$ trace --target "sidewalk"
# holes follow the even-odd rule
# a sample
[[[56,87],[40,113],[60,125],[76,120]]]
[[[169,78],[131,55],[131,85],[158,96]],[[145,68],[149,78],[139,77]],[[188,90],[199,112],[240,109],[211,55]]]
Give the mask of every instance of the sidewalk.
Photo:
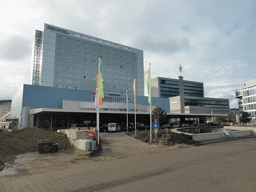
[[[34,174],[27,173],[22,176],[14,175],[4,177],[0,177],[0,192],[19,191],[96,191],[119,191],[122,189],[137,191],[143,190],[148,191],[152,190],[152,186],[159,191],[165,191],[169,189],[176,191],[183,189],[183,191],[207,191],[208,188],[212,191],[245,191],[249,189],[256,189],[255,178],[255,139],[240,140],[203,146],[180,149],[176,147],[164,147],[143,143],[131,137],[121,134],[107,134],[102,136],[107,143],[103,145],[107,151],[103,155],[91,160],[87,160],[74,164],[68,165],[65,169]]]
[[[121,177],[116,170],[119,169],[121,170],[128,165],[133,167],[138,155],[142,155],[144,154],[148,155],[152,153],[159,152],[158,146],[154,145],[150,145],[137,140],[122,133],[120,134],[110,134],[102,135],[103,143],[105,142],[107,144],[103,144],[103,152],[96,162],[94,158],[94,160],[86,160],[77,164],[69,165],[64,169],[56,171],[50,171],[42,173],[30,174],[29,171],[21,176],[22,175],[11,175],[3,177],[0,177],[0,192],[19,191],[71,191],[79,189],[87,186],[91,186],[95,185],[99,183],[99,181],[104,182],[112,182],[110,181],[121,179]],[[99,175],[95,172],[96,170],[100,171],[100,170],[103,165],[105,167],[105,171]],[[133,161],[131,158],[128,162],[126,158],[133,157]],[[127,175],[125,177],[128,175],[129,167],[126,171]],[[110,178],[108,174],[112,172],[111,176]]]

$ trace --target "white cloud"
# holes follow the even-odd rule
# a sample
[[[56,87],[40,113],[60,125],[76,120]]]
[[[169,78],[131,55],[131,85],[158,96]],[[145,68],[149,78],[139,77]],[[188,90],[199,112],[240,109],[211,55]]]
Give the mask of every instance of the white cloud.
[[[33,49],[35,29],[43,30],[43,24],[47,23],[130,46],[136,47],[144,50],[144,67],[152,62],[152,77],[160,76],[174,78],[179,76],[179,64],[182,64],[184,80],[188,80],[204,82],[206,96],[230,98],[232,106],[237,106],[234,96],[235,90],[241,88],[245,79],[255,79],[255,65],[256,25],[255,2],[251,1],[194,1],[165,0],[155,1],[151,0],[135,1],[112,1],[108,0],[82,1],[69,1],[65,0],[49,1],[19,1],[12,0],[1,2],[0,15],[2,22],[0,29],[0,66],[2,72],[0,76],[0,100],[7,97],[11,98],[14,93],[22,84],[31,82],[31,68],[32,64],[31,53]]]

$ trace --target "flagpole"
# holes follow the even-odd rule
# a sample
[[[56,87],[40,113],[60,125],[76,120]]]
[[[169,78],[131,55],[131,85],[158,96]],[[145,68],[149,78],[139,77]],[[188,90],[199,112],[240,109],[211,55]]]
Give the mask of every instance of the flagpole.
[[[149,63],[150,68],[149,75],[149,82],[150,96],[150,145],[152,142],[152,116],[151,101],[151,63]]]
[[[98,100],[100,100],[100,96],[99,83],[98,74],[96,79],[97,79],[96,83],[97,82],[98,89],[97,100],[98,101],[97,108],[97,144],[99,144],[99,105],[100,101]],[[98,73],[99,75],[100,73],[100,62],[99,63],[98,69]],[[100,61],[100,56],[99,55],[99,59]]]
[[[127,102],[126,100],[127,105],[126,103],[127,107],[127,111],[126,109],[127,115],[126,113],[127,119],[127,133],[128,131],[128,98],[127,91],[128,93],[127,89],[129,88],[126,88],[126,98]]]
[[[134,96],[135,110],[135,136],[136,134],[137,129],[136,126],[136,77],[134,80]]]
[[[97,144],[99,144],[99,92],[97,95],[97,102],[98,100],[97,109]]]

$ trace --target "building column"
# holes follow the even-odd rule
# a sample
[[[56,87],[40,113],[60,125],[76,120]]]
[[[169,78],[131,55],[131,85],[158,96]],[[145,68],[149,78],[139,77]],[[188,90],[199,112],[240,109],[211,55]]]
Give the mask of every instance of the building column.
[[[179,76],[179,85],[180,99],[180,111],[181,113],[185,113],[184,106],[184,90],[183,81],[183,77],[181,76]]]
[[[51,122],[50,129],[52,132],[52,128],[53,126],[52,127],[53,122],[52,118],[53,118],[51,113]]]
[[[29,118],[29,127],[34,127],[34,115],[31,114]]]

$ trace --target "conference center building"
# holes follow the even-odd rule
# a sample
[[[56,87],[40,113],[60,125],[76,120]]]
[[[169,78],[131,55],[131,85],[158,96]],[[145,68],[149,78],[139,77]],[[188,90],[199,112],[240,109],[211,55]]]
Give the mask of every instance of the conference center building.
[[[149,125],[150,121],[150,106],[148,102],[148,97],[144,95],[144,70],[143,51],[135,48],[94,37],[66,29],[47,24],[45,24],[43,31],[36,30],[35,37],[33,69],[32,85],[23,85],[12,99],[11,115],[6,119],[16,123],[16,127],[23,127],[30,126],[53,130],[66,128],[70,128],[72,124],[76,124],[80,126],[95,126],[96,122],[95,97],[96,85],[96,76],[98,71],[99,61],[99,55],[102,59],[102,63],[100,68],[104,81],[104,93],[103,105],[100,105],[100,125],[115,122],[125,126],[127,121],[127,115],[129,122],[134,122],[135,114],[133,83],[136,78],[136,116],[137,122]],[[175,86],[180,88],[180,83],[184,84],[185,95],[181,92],[177,92],[173,95],[166,95],[166,93],[171,93],[174,87],[167,85],[170,80],[161,78],[161,87],[154,87],[154,82],[152,79],[152,99],[151,104],[153,109],[158,106],[167,112],[169,120],[178,122],[196,120],[199,124],[214,116],[218,116],[228,118],[229,114],[229,99],[204,98],[203,82],[192,82],[177,80]],[[192,91],[187,95],[189,93],[188,86],[193,87],[197,86],[199,95],[191,95]],[[153,91],[160,94],[154,95]]]

